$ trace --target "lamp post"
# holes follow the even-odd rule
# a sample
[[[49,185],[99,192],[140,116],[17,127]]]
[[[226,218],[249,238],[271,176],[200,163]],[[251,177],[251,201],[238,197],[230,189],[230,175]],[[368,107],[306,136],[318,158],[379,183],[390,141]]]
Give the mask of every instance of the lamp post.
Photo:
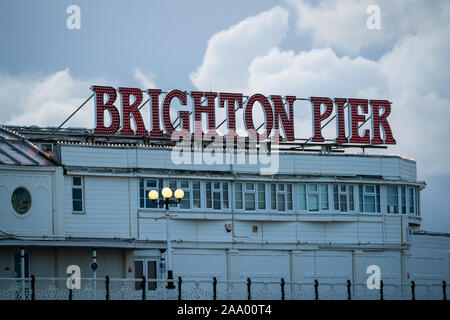
[[[173,193],[171,189],[167,187],[164,187],[161,192],[163,199],[158,200],[159,195],[156,190],[151,190],[147,196],[156,204],[165,206],[166,229],[167,249],[168,254],[167,271],[167,280],[168,280],[166,288],[171,289],[175,288],[173,281],[172,258],[171,246],[170,229],[170,221],[169,204],[178,204],[184,196],[184,190],[178,189]],[[176,199],[171,199],[173,194]]]

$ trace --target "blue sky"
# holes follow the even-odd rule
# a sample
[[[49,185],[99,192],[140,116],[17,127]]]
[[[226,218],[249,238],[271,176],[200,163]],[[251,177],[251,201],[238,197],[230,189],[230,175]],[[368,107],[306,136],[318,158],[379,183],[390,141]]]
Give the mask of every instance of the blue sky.
[[[133,75],[133,68],[139,68],[144,72],[158,75],[158,84],[162,87],[193,88],[188,76],[190,72],[197,67],[203,56],[208,39],[214,34],[250,16],[274,7],[278,1],[102,1],[5,1],[1,2],[0,25],[2,44],[0,70],[12,74],[36,73],[45,75],[70,67],[72,76],[76,78],[95,78],[100,76],[110,79],[116,79],[123,85],[137,85]],[[72,4],[78,5],[81,10],[81,30],[66,29],[66,8]]]
[[[450,6],[449,2],[366,0],[272,1],[42,1],[0,1],[0,123],[30,125],[57,126],[90,94],[89,85],[97,84],[191,90],[235,90],[248,93],[290,94],[302,97],[314,96],[379,98],[393,100],[391,123],[398,144],[384,152],[417,159],[418,179],[426,181],[428,186],[422,194],[423,229],[450,232],[450,171],[449,166],[450,72],[447,60],[450,55]],[[311,131],[309,105],[298,106],[296,137],[310,137]],[[69,30],[66,26],[66,8],[73,3],[81,8],[81,30]],[[380,7],[381,29],[369,30],[366,25],[368,6],[374,4]],[[68,125],[93,127],[92,106],[88,105]]]

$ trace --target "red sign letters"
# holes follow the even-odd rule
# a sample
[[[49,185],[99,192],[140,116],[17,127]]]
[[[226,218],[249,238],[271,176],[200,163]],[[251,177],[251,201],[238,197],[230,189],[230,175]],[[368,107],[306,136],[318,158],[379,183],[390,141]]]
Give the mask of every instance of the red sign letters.
[[[160,105],[160,98],[163,92],[159,89],[150,89],[143,91],[137,88],[116,88],[105,86],[91,86],[95,96],[95,127],[94,132],[100,134],[113,134],[118,132],[122,135],[150,136],[158,137],[163,135],[163,130],[170,135],[175,131],[184,130],[198,134],[203,132],[202,123],[202,114],[206,115],[207,119],[206,126],[207,133],[215,133],[216,127],[216,119],[215,112],[216,108],[226,108],[227,137],[236,137],[236,110],[243,109],[244,126],[249,136],[262,140],[269,138],[273,130],[278,130],[289,141],[294,141],[294,103],[297,99],[293,96],[272,95],[268,97],[258,93],[251,96],[247,99],[240,93],[227,93],[192,91],[189,95],[186,91],[174,90],[168,92],[162,100],[162,109]],[[330,120],[334,110],[336,129],[336,136],[334,141],[339,144],[396,144],[387,118],[391,111],[391,103],[387,100],[376,100],[345,98],[311,97],[312,117],[312,142],[320,143],[326,141],[322,135],[322,125]],[[192,112],[185,110],[178,111],[177,115],[180,120],[180,128],[175,128],[170,117],[171,103],[176,99],[183,106],[188,106],[188,95],[192,102]],[[261,106],[264,114],[265,128],[264,133],[260,134],[254,122],[253,109],[257,103]],[[144,99],[144,92],[150,104],[150,118],[151,128],[149,132],[146,128],[139,108]],[[371,129],[365,129],[360,133],[360,126],[370,119],[371,123]],[[105,125],[104,113],[109,112],[111,121],[109,125]],[[114,104],[117,99],[117,91],[120,98],[121,117],[119,110]],[[190,119],[192,113],[194,128],[190,129]],[[347,128],[346,126],[345,107],[348,107]],[[133,119],[135,130],[130,126]]]

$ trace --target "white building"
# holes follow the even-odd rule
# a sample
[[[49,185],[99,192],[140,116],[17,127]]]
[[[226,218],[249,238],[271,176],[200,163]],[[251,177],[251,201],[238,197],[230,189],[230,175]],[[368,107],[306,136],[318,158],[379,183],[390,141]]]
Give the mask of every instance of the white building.
[[[156,208],[147,196],[151,189],[161,190],[163,186],[184,189],[185,196],[180,204],[171,206],[170,221],[175,282],[181,275],[186,292],[197,290],[211,291],[213,276],[218,280],[218,294],[234,292],[232,297],[247,298],[246,280],[251,278],[253,297],[280,298],[280,280],[285,279],[287,297],[314,299],[314,279],[319,282],[319,297],[346,299],[349,279],[354,297],[379,297],[379,290],[367,290],[368,266],[375,265],[380,268],[385,297],[411,298],[411,280],[416,283],[416,296],[442,298],[442,281],[450,281],[450,238],[448,234],[436,234],[419,231],[423,213],[420,208],[420,192],[427,184],[416,179],[416,161],[397,156],[317,152],[285,151],[279,153],[279,169],[276,175],[260,175],[260,166],[244,164],[201,165],[173,164],[170,148],[162,139],[159,143],[115,136],[95,136],[87,129],[65,129],[54,133],[49,128],[11,127],[0,129],[0,293],[7,297],[18,278],[33,275],[37,278],[36,288],[45,290],[53,283],[57,289],[67,292],[65,283],[52,278],[66,278],[68,265],[79,265],[82,278],[93,278],[90,268],[94,251],[99,265],[97,286],[103,286],[105,277],[131,279],[142,277],[162,279],[166,278],[167,242],[163,208]],[[156,289],[163,291],[165,284],[150,282],[147,287],[148,296]],[[15,130],[46,151],[41,152],[9,130]],[[137,281],[129,290],[140,294],[140,287]],[[19,194],[24,203],[21,207],[13,203]],[[127,281],[123,280],[113,284],[117,291]],[[22,271],[20,249],[24,249],[24,267]],[[12,141],[22,146],[14,149]],[[262,292],[271,294],[267,296],[256,296]]]

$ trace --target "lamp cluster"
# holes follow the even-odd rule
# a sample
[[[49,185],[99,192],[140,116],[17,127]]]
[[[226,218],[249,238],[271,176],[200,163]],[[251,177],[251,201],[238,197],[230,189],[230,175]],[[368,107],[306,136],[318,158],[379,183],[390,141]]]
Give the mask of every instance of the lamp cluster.
[[[162,189],[161,193],[164,199],[169,199],[173,196],[172,195],[178,200],[181,200],[184,196],[184,192],[182,189],[178,189],[173,193],[171,189],[167,187],[166,187]],[[159,195],[159,193],[155,190],[151,190],[148,194],[148,196],[150,200],[155,201],[158,199]]]

